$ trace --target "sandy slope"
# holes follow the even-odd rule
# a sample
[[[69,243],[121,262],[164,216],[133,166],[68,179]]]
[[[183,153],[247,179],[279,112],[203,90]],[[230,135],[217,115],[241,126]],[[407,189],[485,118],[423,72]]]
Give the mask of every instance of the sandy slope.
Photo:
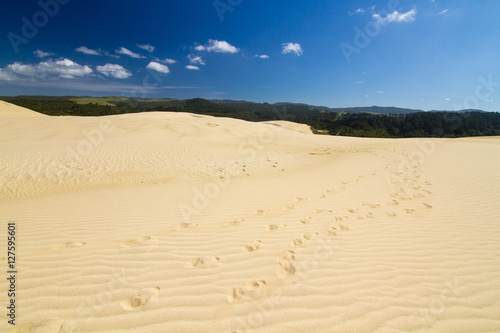
[[[0,217],[4,230],[8,221],[16,221],[18,236],[18,324],[14,332],[453,332],[500,332],[500,208],[498,201],[500,154],[500,138],[386,140],[315,136],[303,125],[284,122],[257,123],[180,113],[153,113],[91,118],[45,116],[1,102],[0,107]],[[0,279],[1,306],[7,303],[7,281]],[[0,323],[0,332],[12,330],[4,318]],[[5,236],[0,237],[0,248],[6,249]]]

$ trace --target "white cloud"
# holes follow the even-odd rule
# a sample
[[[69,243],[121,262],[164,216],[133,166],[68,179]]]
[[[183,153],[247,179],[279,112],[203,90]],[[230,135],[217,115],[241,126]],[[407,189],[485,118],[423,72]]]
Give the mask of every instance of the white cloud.
[[[90,49],[84,46],[82,46],[78,48],[77,47],[76,51],[84,54],[91,55],[101,55],[101,52],[98,50],[96,50]]]
[[[196,52],[197,51],[203,51],[221,53],[238,53],[239,49],[234,46],[230,45],[228,42],[215,40],[210,39],[207,45],[203,46],[204,45],[199,45],[195,47]]]
[[[114,51],[118,54],[120,54],[127,55],[133,58],[145,58],[145,57],[139,54],[133,52],[123,47],[121,47],[118,49]]]
[[[438,13],[437,15],[442,15],[448,12],[448,9],[444,9],[444,10]]]
[[[177,63],[177,61],[173,59],[168,59],[170,58],[163,59],[163,60],[156,57],[152,57],[152,59],[156,62],[167,64],[173,64]]]
[[[352,16],[353,15],[358,14],[362,14],[366,11],[362,8],[359,8],[357,9],[353,12],[349,11],[348,14]]]
[[[485,102],[494,102],[494,100],[492,99],[484,99]]]
[[[190,70],[200,70],[200,68],[196,66],[190,65],[186,65],[188,66],[184,67]]]
[[[265,54],[261,55],[255,55],[255,57],[257,57],[261,59],[269,59],[269,56]]]
[[[415,20],[415,17],[417,13],[417,9],[415,8],[405,13],[399,13],[398,11],[394,11],[393,13],[388,14],[384,17],[379,14],[373,14],[372,18],[376,19],[379,24],[384,24],[394,22],[399,22],[397,23],[406,22],[411,22]]]
[[[166,74],[170,73],[170,71],[168,67],[164,65],[157,62],[151,62],[145,67],[154,70],[158,72]]]
[[[51,56],[55,55],[54,53],[46,52],[45,52],[41,50],[37,50],[33,52],[37,57],[42,58]]]
[[[368,98],[369,96],[370,95],[365,95],[365,98]]]
[[[10,64],[5,67],[5,71],[11,74],[24,76],[27,77],[36,77],[41,76],[41,72],[36,65],[27,64],[23,64],[19,62],[15,62],[12,64]]]
[[[119,79],[126,79],[133,75],[126,69],[122,66],[117,64],[112,64],[108,63],[103,66],[97,66],[97,71],[103,74],[108,77],[118,78]]]
[[[23,64],[19,62],[16,62],[5,67],[2,76],[10,79],[21,78],[32,78],[45,79],[53,77],[58,77],[71,79],[77,77],[89,76],[94,71],[88,66],[83,66],[68,59],[64,58],[55,61],[51,59],[37,64]]]
[[[153,52],[155,49],[155,47],[150,45],[151,44],[137,44],[138,47],[145,50],[149,52]]]
[[[377,91],[377,93],[381,94],[385,93],[382,91]]]
[[[12,81],[17,79],[18,78],[14,75],[8,72],[3,70],[4,69],[0,69],[0,81]]]
[[[352,83],[359,84],[363,84],[366,82],[364,81],[356,81]]]
[[[191,64],[195,64],[204,65],[206,64],[204,60],[203,60],[201,56],[188,55],[188,57],[190,61]]]
[[[290,43],[283,43],[282,46],[283,46],[283,50],[282,52],[283,54],[294,53],[298,56],[302,55],[303,53],[303,51],[299,43],[294,43],[288,42]]]
[[[449,98],[445,98],[446,101],[451,101],[451,99]]]
[[[104,55],[114,58],[118,58],[117,59],[121,57],[115,54],[113,54],[107,51],[102,51]],[[101,51],[100,49],[99,51]]]

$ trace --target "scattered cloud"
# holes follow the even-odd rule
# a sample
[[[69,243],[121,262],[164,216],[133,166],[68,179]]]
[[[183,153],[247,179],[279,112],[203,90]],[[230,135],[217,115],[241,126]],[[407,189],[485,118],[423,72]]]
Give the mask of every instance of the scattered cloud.
[[[0,69],[0,81],[12,81],[17,79],[18,78],[14,75],[2,69]]]
[[[365,98],[368,98],[369,96],[370,95],[365,95]]]
[[[377,93],[381,94],[385,93],[382,91],[377,91]]]
[[[230,45],[228,42],[215,40],[210,39],[207,45],[199,45],[195,47],[196,52],[197,51],[203,51],[221,53],[238,53],[239,49],[234,46]]]
[[[195,64],[204,65],[206,64],[204,60],[203,60],[201,56],[188,55],[189,60],[191,64]]]
[[[42,58],[52,56],[56,54],[49,52],[45,52],[41,50],[37,49],[39,50],[37,50],[33,52],[38,58]]]
[[[384,17],[379,14],[373,14],[372,17],[377,20],[378,24],[385,24],[393,22],[401,23],[402,22],[411,22],[415,20],[415,17],[417,13],[417,9],[415,8],[405,13],[400,13],[397,11],[388,14]]]
[[[166,74],[170,73],[170,72],[169,68],[165,65],[161,64],[157,62],[151,62],[145,67],[155,71]]]
[[[447,13],[448,11],[448,9],[444,9],[444,10],[438,13],[437,15],[442,15]]]
[[[145,58],[145,57],[139,54],[133,52],[124,47],[121,47],[115,51],[118,54],[127,55],[133,58]]]
[[[90,75],[93,71],[89,66],[83,66],[68,59],[64,58],[55,61],[51,59],[37,64],[23,64],[19,62],[15,62],[12,64],[6,66],[0,73],[0,78],[6,80],[27,79],[25,78],[34,79],[49,79],[53,77],[72,79],[76,77],[82,77]]]
[[[103,74],[108,77],[111,77],[121,79],[126,79],[133,75],[130,72],[122,66],[117,64],[112,64],[108,63],[103,66],[97,66],[97,71]]]
[[[485,102],[494,102],[494,100],[492,99],[484,99]]]
[[[171,59],[167,58],[163,60],[161,60],[159,61],[167,64],[173,64],[177,62],[178,61]]]
[[[261,55],[256,55],[254,56],[262,59],[269,59],[269,56],[265,54]]]
[[[137,44],[138,47],[149,52],[153,52],[155,49],[155,47],[148,44]]]
[[[364,81],[356,81],[352,83],[359,84],[363,84],[366,82]]]
[[[196,66],[190,65],[186,65],[188,66],[184,67],[190,70],[200,70],[200,68]]]
[[[451,101],[451,99],[449,98],[445,98],[445,101]]]
[[[357,9],[353,12],[349,11],[348,14],[352,16],[353,15],[358,14],[362,14],[366,11],[362,8],[359,8]]]
[[[121,57],[115,54],[113,54],[107,51],[102,51],[104,55],[115,58],[119,58]],[[99,51],[101,51],[100,49]]]
[[[78,48],[77,47],[76,51],[84,54],[91,55],[101,55],[101,54],[100,50],[96,50],[90,49],[84,46],[82,46]]]
[[[167,64],[175,64],[177,61],[173,59],[168,59],[170,58],[163,59],[163,60],[156,57],[152,57],[152,59],[156,62]]]
[[[288,42],[290,43],[284,43],[282,44],[283,48],[282,54],[294,53],[298,56],[301,56],[303,53],[303,51],[299,43],[294,43]]]

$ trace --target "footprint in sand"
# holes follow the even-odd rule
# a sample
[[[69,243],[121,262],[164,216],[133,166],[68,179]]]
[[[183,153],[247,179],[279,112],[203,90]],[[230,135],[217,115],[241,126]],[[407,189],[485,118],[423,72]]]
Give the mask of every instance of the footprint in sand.
[[[426,203],[423,203],[423,206],[429,209],[433,208],[432,207],[432,206]]]
[[[139,290],[135,296],[128,298],[121,302],[121,305],[124,310],[129,311],[133,310],[137,310],[141,308],[147,304],[158,299],[158,296],[160,288],[157,285],[156,287]]]
[[[279,278],[285,278],[288,276],[294,275],[296,273],[295,258],[295,252],[293,251],[287,251],[283,256],[277,259],[277,261],[279,265],[276,272]]]
[[[308,240],[312,239],[313,235],[309,233],[306,233],[302,235],[303,238],[307,240]]]
[[[230,304],[234,303],[251,301],[265,297],[267,293],[267,284],[265,280],[256,280],[237,287],[230,288],[227,294],[227,300]]]
[[[344,231],[349,231],[350,229],[350,228],[341,224],[340,226],[339,224],[339,229],[341,232]]]
[[[260,240],[255,241],[259,244],[253,245],[246,245],[242,247],[244,251],[248,252],[250,252],[248,253],[257,251],[262,243]]]
[[[308,246],[308,244],[307,240],[298,238],[291,241],[290,245],[293,247],[299,247],[303,248]]]
[[[312,222],[312,218],[310,217],[305,217],[301,219],[300,218],[300,222],[303,224],[307,224]]]
[[[155,238],[148,236],[143,236],[138,238],[130,240],[122,241],[120,244],[121,248],[120,252],[125,253],[146,253],[150,251],[154,248],[159,244],[159,240]]]
[[[293,199],[295,200],[293,201],[299,202],[305,200],[305,199],[301,197],[297,197]]]
[[[185,229],[192,226],[196,226],[198,225],[194,225],[190,223],[182,223],[178,224],[173,228],[178,231],[181,230]]]
[[[326,232],[327,236],[336,236],[339,231],[336,227],[332,226],[326,228]]]
[[[376,204],[364,203],[361,205],[366,206],[373,209],[378,207],[381,205]]]
[[[273,231],[279,228],[286,228],[286,225],[282,224],[278,225],[274,224],[270,224],[265,227],[267,231]]]
[[[395,217],[398,215],[394,212],[387,212],[386,215],[390,217]]]
[[[244,219],[237,219],[239,220],[230,221],[225,223],[224,226],[233,226],[238,225],[244,222]]]
[[[293,204],[289,204],[284,206],[283,205],[282,210],[290,210],[294,209],[294,205]]]
[[[414,213],[416,211],[413,209],[404,209],[404,211],[408,214]]]
[[[144,236],[142,237],[131,240],[125,241],[124,240],[121,244],[122,247],[128,247],[136,245],[140,243],[142,243],[151,239],[152,238],[148,236]]]
[[[205,269],[218,267],[218,263],[220,259],[219,257],[215,257],[211,256],[213,257],[198,257],[190,259],[189,261],[184,264],[183,268],[200,268]]]
[[[61,244],[54,247],[54,249],[72,248],[78,248],[85,245],[87,243],[85,242],[67,242],[62,244]]]

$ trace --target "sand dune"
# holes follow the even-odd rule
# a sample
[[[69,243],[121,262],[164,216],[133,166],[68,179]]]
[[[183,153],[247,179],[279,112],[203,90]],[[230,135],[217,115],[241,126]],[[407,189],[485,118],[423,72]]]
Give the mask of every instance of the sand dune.
[[[3,319],[0,323],[1,332],[500,332],[500,208],[498,201],[500,154],[500,138],[430,139],[368,139],[312,135],[307,126],[282,121],[256,123],[184,113],[157,112],[103,117],[49,117],[0,101],[0,208],[3,227],[15,220],[18,234],[18,325],[14,328]],[[1,279],[0,302],[7,304],[7,280]],[[6,249],[6,237],[1,237],[0,248]]]

